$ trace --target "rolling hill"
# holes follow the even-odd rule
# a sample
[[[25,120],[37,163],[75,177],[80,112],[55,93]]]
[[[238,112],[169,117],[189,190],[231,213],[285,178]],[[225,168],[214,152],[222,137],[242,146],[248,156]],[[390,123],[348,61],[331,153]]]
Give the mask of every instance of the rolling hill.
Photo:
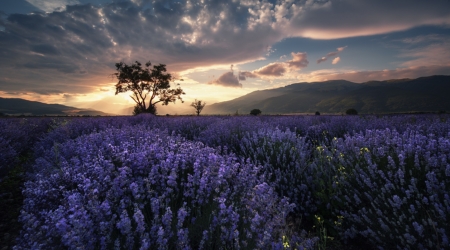
[[[237,110],[242,114],[249,114],[250,110],[257,108],[265,114],[310,113],[317,111],[324,113],[343,113],[350,108],[354,108],[360,113],[428,112],[445,111],[450,111],[450,76],[436,75],[435,76],[423,77],[415,79],[398,79],[382,81],[371,81],[363,83],[358,83],[342,80],[334,80],[322,82],[302,83],[296,83],[280,88],[255,91],[241,97],[228,101],[213,104],[205,107],[203,113],[208,114],[234,114]]]
[[[18,98],[0,98],[0,112],[4,114],[13,115],[77,115],[86,115],[95,116],[99,115],[103,116],[110,115],[110,114],[95,110],[91,109],[83,109],[57,104],[46,104],[41,102],[31,101],[26,100]]]

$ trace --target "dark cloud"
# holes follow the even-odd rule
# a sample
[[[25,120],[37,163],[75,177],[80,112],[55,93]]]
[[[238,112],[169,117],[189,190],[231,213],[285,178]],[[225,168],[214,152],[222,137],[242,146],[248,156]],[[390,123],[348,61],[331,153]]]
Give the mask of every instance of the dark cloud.
[[[240,84],[238,77],[235,76],[233,72],[227,72],[223,74],[218,78],[208,83],[210,84],[219,85],[227,87],[242,87],[242,84]]]
[[[28,91],[43,95],[60,94],[64,93],[63,92],[58,90],[45,88],[41,88],[37,89],[31,89]]]
[[[5,27],[0,33],[0,74],[10,76],[22,84],[18,85],[13,81],[0,79],[0,91],[31,90],[39,82],[51,88],[59,88],[62,92],[92,91],[92,82],[104,83],[110,81],[109,75],[114,74],[114,63],[121,61],[130,63],[136,60],[143,62],[150,60],[154,63],[164,63],[168,65],[168,69],[175,72],[192,68],[217,64],[230,64],[259,58],[269,46],[282,38],[282,32],[272,28],[270,23],[259,23],[253,26],[251,31],[247,29],[248,8],[237,2],[229,2],[211,1],[206,4],[194,1],[189,4],[180,1],[169,3],[165,1],[114,1],[108,4],[98,5],[84,4],[69,6],[60,12],[9,15],[1,25]],[[28,70],[27,74],[20,73]]]
[[[29,13],[33,11],[38,11],[39,9],[34,6],[26,1],[27,0],[2,0],[2,6],[0,7],[0,11],[3,11],[8,14],[17,13],[17,10],[20,10],[22,14],[23,13]]]
[[[58,55],[59,53],[59,52],[55,47],[50,44],[40,44],[36,45],[31,45],[30,48],[31,51],[44,55]]]

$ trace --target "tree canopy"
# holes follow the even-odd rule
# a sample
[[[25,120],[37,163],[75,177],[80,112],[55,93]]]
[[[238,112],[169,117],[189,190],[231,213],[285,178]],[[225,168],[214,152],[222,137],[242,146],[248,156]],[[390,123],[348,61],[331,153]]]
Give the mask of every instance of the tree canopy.
[[[171,74],[167,72],[165,64],[153,65],[153,69],[149,67],[152,65],[150,61],[146,63],[144,68],[140,62],[137,61],[131,65],[128,65],[123,62],[115,63],[117,73],[112,74],[118,79],[116,86],[116,95],[119,93],[131,91],[134,93],[130,96],[136,103],[133,114],[146,113],[156,114],[156,104],[161,102],[163,106],[173,102],[175,103],[177,99],[183,102],[181,95],[186,93],[179,87],[171,89],[170,82],[174,80]],[[148,97],[148,106],[146,103]]]
[[[356,115],[359,113],[355,110],[357,109],[350,108],[352,109],[348,109],[346,112],[347,115]]]
[[[198,116],[199,116],[203,108],[204,108],[206,104],[204,101],[203,104],[201,100],[194,99],[196,100],[190,105],[190,106],[194,107],[196,111],[197,115]]]
[[[257,109],[254,109],[250,111],[251,116],[252,115],[255,115],[256,116],[261,114],[262,113],[261,110]]]

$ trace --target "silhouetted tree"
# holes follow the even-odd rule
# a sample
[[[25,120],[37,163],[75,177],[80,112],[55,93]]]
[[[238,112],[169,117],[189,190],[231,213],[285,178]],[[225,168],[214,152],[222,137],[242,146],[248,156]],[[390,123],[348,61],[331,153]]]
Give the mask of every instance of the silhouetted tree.
[[[352,109],[348,109],[346,112],[347,115],[357,115],[358,113],[355,109],[351,108]]]
[[[317,111],[316,110],[315,115],[320,115],[320,113],[321,112]]]
[[[196,100],[190,105],[190,106],[194,107],[196,111],[197,115],[198,116],[199,116],[203,108],[204,108],[206,104],[204,101],[203,104],[201,100],[194,99]]]
[[[174,80],[171,74],[166,73],[166,64],[153,65],[152,69],[150,68],[151,63],[147,62],[143,68],[140,62],[137,61],[131,65],[128,65],[122,62],[115,64],[117,72],[113,74],[118,79],[118,83],[116,85],[116,95],[123,92],[132,91],[133,93],[130,97],[137,103],[132,114],[147,113],[156,114],[156,104],[160,102],[164,105],[168,105],[170,102],[174,102],[178,99],[182,101],[181,95],[186,93],[179,87],[175,89],[170,89],[170,82]],[[146,103],[147,96],[149,97],[148,106]],[[159,97],[159,101],[155,99]]]
[[[261,110],[257,109],[254,109],[250,111],[251,116],[252,115],[255,115],[256,116],[261,114],[262,113]]]

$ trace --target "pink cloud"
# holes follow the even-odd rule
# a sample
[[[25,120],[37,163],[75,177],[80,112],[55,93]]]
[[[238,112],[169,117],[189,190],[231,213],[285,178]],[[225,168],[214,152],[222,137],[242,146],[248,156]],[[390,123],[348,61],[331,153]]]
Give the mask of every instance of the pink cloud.
[[[299,70],[308,66],[309,62],[307,59],[307,53],[299,52],[295,53],[291,52],[292,59],[285,62],[279,62],[271,63],[267,65],[255,70],[251,72],[241,72],[242,75],[246,77],[253,77],[251,78],[260,77],[278,77],[282,76],[287,72]]]
[[[433,5],[426,1],[397,0],[395,1],[369,1],[343,0],[341,1],[329,1],[330,4],[325,8],[321,8],[309,9],[295,12],[287,29],[289,33],[294,35],[316,39],[335,39],[362,36],[381,34],[409,29],[414,27],[426,25],[446,25],[450,24],[450,18],[448,10],[450,5],[449,1],[433,1]],[[382,17],[380,19],[380,13],[382,13]]]
[[[286,68],[287,68],[285,63],[271,63],[252,72],[255,74],[261,76],[281,76],[287,71]]]
[[[318,64],[324,62],[325,60],[326,62],[328,58],[336,56],[346,48],[348,46],[343,46],[345,47],[341,47],[337,48],[337,50],[333,52],[328,53],[327,55],[317,60],[317,62]],[[337,63],[340,59],[336,62]],[[332,61],[334,62],[334,60]],[[336,63],[332,63],[334,64]]]
[[[309,62],[307,59],[307,54],[305,53],[300,52],[296,53],[292,52],[291,54],[293,58],[292,60],[288,61],[287,62],[290,68],[297,70],[304,68],[308,66]]]
[[[333,59],[332,63],[333,65],[338,63],[340,61],[340,57],[337,57]]]
[[[409,49],[404,49],[401,53],[400,57],[405,58],[411,58],[411,60],[406,61],[401,64],[401,66],[406,67],[426,66],[433,65],[450,65],[450,49],[449,51],[450,45],[450,39],[440,39],[435,43],[422,47],[417,47]]]
[[[323,72],[319,71],[313,72],[309,74],[302,75],[301,79],[308,81],[317,81],[336,80],[341,79],[360,83],[373,80],[387,80],[394,79],[411,78],[411,79],[425,76],[438,75],[448,75],[450,71],[450,65],[434,65],[430,66],[424,66],[401,68],[390,70],[366,71],[358,71],[336,72]]]
[[[251,72],[247,71],[242,71],[244,72],[239,72],[238,78],[240,79],[238,80],[246,80],[246,78],[255,78],[259,77],[255,74]]]

